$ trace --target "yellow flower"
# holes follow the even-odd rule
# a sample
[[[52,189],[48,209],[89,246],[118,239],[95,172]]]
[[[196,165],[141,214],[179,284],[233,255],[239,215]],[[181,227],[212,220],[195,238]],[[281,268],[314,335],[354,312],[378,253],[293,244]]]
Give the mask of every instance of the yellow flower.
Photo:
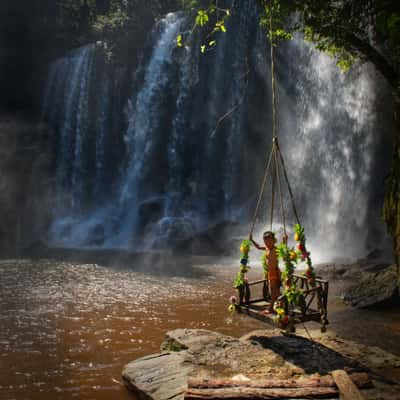
[[[276,312],[279,316],[283,316],[285,314],[285,310],[283,308],[279,307],[278,306],[275,310]]]
[[[248,254],[250,249],[249,246],[241,246],[240,248],[240,252],[243,254]]]
[[[234,313],[236,310],[236,308],[234,304],[230,304],[228,308],[228,310],[230,313]]]

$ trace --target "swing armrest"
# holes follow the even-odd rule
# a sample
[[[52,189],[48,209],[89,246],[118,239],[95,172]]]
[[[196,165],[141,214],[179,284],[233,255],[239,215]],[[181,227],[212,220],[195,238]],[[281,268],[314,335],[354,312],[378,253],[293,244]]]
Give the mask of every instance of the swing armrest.
[[[269,282],[268,281],[267,279],[261,279],[263,280],[251,281],[253,282],[248,282],[248,285],[251,286],[257,285],[265,282]]]

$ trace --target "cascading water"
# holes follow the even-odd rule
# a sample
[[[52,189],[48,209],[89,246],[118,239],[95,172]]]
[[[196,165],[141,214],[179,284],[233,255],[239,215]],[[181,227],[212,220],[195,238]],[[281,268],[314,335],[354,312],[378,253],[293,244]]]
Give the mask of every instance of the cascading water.
[[[173,76],[168,70],[171,66],[176,37],[182,28],[184,19],[181,15],[170,13],[160,23],[160,35],[156,43],[145,72],[143,85],[136,96],[134,109],[130,118],[125,140],[127,145],[129,157],[127,169],[123,181],[120,200],[121,208],[126,210],[127,217],[126,222],[118,236],[111,241],[115,243],[122,243],[128,238],[134,236],[138,233],[139,215],[141,203],[158,196],[147,183],[155,173],[153,165],[156,164],[160,146],[163,142],[163,135],[165,128],[162,124],[166,110],[165,100],[171,87]]]
[[[58,151],[56,172],[57,192],[57,211],[61,212],[66,202],[70,202],[71,208],[77,210],[81,207],[85,191],[84,182],[85,165],[87,160],[87,150],[86,146],[88,131],[88,126],[90,122],[89,107],[89,95],[94,59],[94,46],[88,46],[72,53],[70,57],[57,61],[53,67],[50,76],[49,87],[55,87],[54,91],[56,95],[52,100],[56,100],[56,104],[46,99],[45,108],[51,108],[50,115],[50,123],[55,125],[59,124],[59,133],[57,147]],[[67,192],[71,194],[70,199],[66,198]]]
[[[390,148],[391,122],[379,120],[379,112],[382,108],[382,100],[388,107],[388,102],[382,99],[389,93],[388,88],[370,65],[356,66],[348,73],[342,73],[333,60],[325,54],[315,50],[312,45],[298,38],[281,46],[278,57],[278,134],[302,221],[306,227],[310,241],[310,249],[317,260],[344,260],[364,256],[367,251],[381,246],[386,237],[381,215],[382,200],[384,193],[384,180],[388,170],[388,159],[381,156]],[[261,65],[268,65],[268,61],[261,56]],[[286,197],[286,208],[290,209],[289,195]],[[290,221],[294,222],[294,215],[289,215]],[[266,71],[266,75],[270,80],[270,72]],[[377,95],[380,86],[381,96]],[[276,229],[282,228],[277,224]]]
[[[236,5],[226,33],[219,36],[216,47],[203,55],[199,55],[200,37],[193,36],[191,45],[180,49],[173,44],[177,34],[186,29],[185,16],[179,13],[169,14],[157,24],[148,44],[150,50],[135,76],[134,89],[129,98],[119,99],[120,109],[111,106],[116,95],[115,71],[105,67],[101,53],[92,44],[77,50],[52,64],[46,89],[43,114],[53,134],[56,156],[54,161],[57,198],[49,238],[52,243],[65,246],[135,247],[133,243],[145,243],[150,247],[165,247],[219,222],[238,221],[246,225],[255,199],[270,141],[270,77],[268,51],[265,35],[258,26],[256,2],[247,1]],[[281,47],[278,55],[279,135],[303,221],[309,234],[311,248],[320,250],[319,258],[357,256],[366,251],[367,231],[382,236],[382,225],[376,205],[382,194],[376,194],[376,181],[382,182],[387,161],[381,163],[381,172],[376,171],[376,150],[381,144],[376,118],[377,101],[374,89],[378,81],[368,67],[356,68],[348,75],[341,74],[332,60],[297,39]],[[110,150],[113,140],[121,141],[120,156]],[[113,122],[122,119],[127,109],[128,118],[120,125]],[[130,72],[124,76],[128,86],[132,76]]]
[[[374,155],[382,140],[377,132],[387,136],[382,123],[378,122],[377,107],[377,85],[382,84],[370,66],[357,67],[347,74],[341,73],[332,60],[324,54],[316,51],[302,41],[298,40],[289,47],[296,47],[301,54],[303,62],[298,65],[296,75],[300,78],[295,85],[300,99],[295,106],[297,131],[292,133],[293,141],[287,141],[285,146],[296,192],[300,194],[305,206],[302,212],[314,238],[318,238],[318,247],[312,246],[320,259],[363,254],[373,228],[381,224],[381,204],[371,204],[371,191],[379,191],[382,199],[384,177],[385,161],[377,168],[377,160]],[[382,238],[383,234],[375,231],[371,244],[371,249]]]

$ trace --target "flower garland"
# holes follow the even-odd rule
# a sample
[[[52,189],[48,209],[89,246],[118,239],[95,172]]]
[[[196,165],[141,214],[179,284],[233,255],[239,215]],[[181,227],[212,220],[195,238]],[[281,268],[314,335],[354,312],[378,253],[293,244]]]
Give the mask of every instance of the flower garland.
[[[246,274],[250,268],[249,264],[249,254],[251,246],[251,240],[243,240],[240,247],[241,256],[240,261],[240,268],[233,283],[235,288],[239,290],[244,287],[247,282]],[[228,308],[229,312],[235,312],[237,305],[237,300],[235,296],[230,297],[230,304]]]
[[[294,228],[295,234],[294,239],[297,243],[297,253],[302,261],[306,261],[307,269],[304,274],[307,278],[311,286],[314,286],[315,284],[316,275],[314,270],[310,256],[310,252],[306,248],[306,237],[304,232],[304,228],[299,224],[296,224]]]
[[[282,327],[284,327],[288,325],[290,321],[289,317],[286,313],[281,301],[276,301],[274,305],[274,310],[276,314],[274,318],[274,322],[278,325]]]

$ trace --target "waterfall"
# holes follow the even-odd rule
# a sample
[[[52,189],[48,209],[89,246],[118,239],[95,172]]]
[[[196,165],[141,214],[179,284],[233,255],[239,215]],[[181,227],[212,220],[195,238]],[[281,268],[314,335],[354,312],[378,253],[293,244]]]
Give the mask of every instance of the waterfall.
[[[95,45],[87,45],[71,52],[51,65],[44,95],[42,117],[51,132],[54,151],[54,196],[53,221],[50,229],[49,242],[56,245],[82,245],[88,235],[88,229],[93,230],[96,226],[95,219],[88,222],[88,218],[93,209],[93,203],[100,203],[107,177],[105,169],[109,150],[109,141],[107,137],[112,117],[110,110],[110,94],[112,90],[112,83],[109,79],[103,61],[98,62],[99,52]]]
[[[297,134],[298,154],[289,153],[294,170],[300,173],[294,178],[299,183],[302,175],[309,176],[305,189],[311,198],[306,202],[310,205],[313,198],[318,199],[316,207],[306,213],[306,217],[313,225],[313,234],[328,239],[319,250],[339,256],[341,251],[347,252],[349,246],[355,254],[362,255],[369,223],[374,226],[380,222],[376,220],[380,215],[380,210],[374,213],[369,212],[369,193],[374,186],[374,176],[372,155],[379,142],[377,116],[375,112],[377,81],[369,67],[358,68],[345,75],[340,72],[332,60],[327,55],[310,50],[303,44],[305,53],[310,53],[309,62],[300,68],[305,81],[299,89],[300,94],[306,101],[298,107],[299,128]],[[313,178],[320,182],[319,187],[312,187]],[[311,100],[310,93],[315,93],[319,96]],[[298,191],[302,188],[297,184]],[[300,151],[304,156],[299,157]]]
[[[89,108],[89,95],[94,59],[94,46],[87,46],[72,53],[69,57],[59,60],[52,66],[45,99],[43,113],[49,115],[49,123],[53,126],[57,126],[59,130],[59,135],[57,139],[57,152],[56,181],[57,211],[62,213],[65,203],[69,203],[73,209],[79,211],[83,201],[85,193],[84,180],[85,168],[88,154],[86,144],[88,138],[90,121]]]
[[[173,75],[167,72],[171,65],[173,52],[176,46],[175,39],[181,30],[184,18],[176,13],[170,13],[160,23],[160,35],[156,43],[145,71],[143,84],[136,96],[134,109],[130,117],[125,139],[128,150],[129,158],[120,197],[120,207],[129,209],[127,213],[128,217],[122,229],[122,234],[117,237],[118,242],[126,240],[138,233],[139,215],[141,203],[154,196],[151,189],[147,187],[147,181],[152,179],[154,172],[152,162],[157,163],[157,155],[162,141],[163,127],[161,123],[165,109],[165,100],[172,82]]]
[[[93,45],[84,46],[52,64],[44,94],[43,117],[52,133],[54,148],[55,203],[49,241],[57,245],[72,246],[165,248],[219,222],[237,222],[247,227],[260,183],[271,140],[271,109],[269,52],[266,36],[259,26],[256,3],[249,1],[236,4],[228,23],[227,33],[217,35],[217,45],[202,56],[198,51],[203,38],[195,34],[183,49],[175,46],[175,37],[188,27],[183,13],[170,13],[157,23],[145,47],[141,63],[136,71],[126,71],[122,76],[123,85],[132,88],[126,96],[116,86],[116,71],[107,66],[103,54]],[[302,220],[309,238],[309,244],[320,260],[335,257],[357,257],[384,238],[383,226],[377,205],[382,197],[382,183],[389,161],[378,160],[376,149],[382,147],[376,110],[379,100],[375,94],[380,81],[369,66],[356,66],[349,74],[341,74],[333,60],[299,38],[280,46],[277,56],[278,74],[278,134]],[[265,207],[258,229],[265,229],[267,212]],[[288,213],[289,223],[294,223],[293,216]],[[389,136],[390,123],[384,128]]]

